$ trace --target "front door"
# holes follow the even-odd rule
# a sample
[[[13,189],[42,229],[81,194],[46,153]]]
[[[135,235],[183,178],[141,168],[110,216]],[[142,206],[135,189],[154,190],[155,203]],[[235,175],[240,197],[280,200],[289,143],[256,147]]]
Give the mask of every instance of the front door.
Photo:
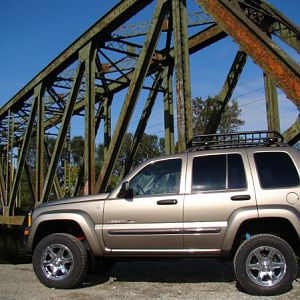
[[[133,196],[128,199],[115,197],[105,201],[104,214],[104,222],[103,231],[105,246],[115,252],[152,252],[156,253],[177,249],[183,249],[183,208],[184,196],[182,190],[183,187],[181,183],[182,179],[183,164],[181,156],[170,159],[164,159],[147,164],[134,173],[129,180],[129,185],[133,190]]]

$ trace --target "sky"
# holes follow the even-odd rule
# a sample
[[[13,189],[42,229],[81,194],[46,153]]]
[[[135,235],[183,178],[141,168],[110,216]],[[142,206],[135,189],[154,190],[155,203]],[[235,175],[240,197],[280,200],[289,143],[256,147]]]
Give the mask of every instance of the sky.
[[[0,107],[11,98],[39,72],[110,9],[120,1],[116,0],[105,1],[96,0],[0,0]],[[213,46],[201,51],[190,58],[192,87],[192,97],[200,96],[204,98],[210,95],[216,95],[221,89],[238,47],[231,39],[227,38]],[[266,129],[264,94],[261,69],[249,59],[233,97],[238,99],[242,113],[242,117],[246,122],[242,129],[251,130]],[[298,112],[294,106],[279,89],[279,101],[281,117],[281,130],[283,131],[295,122]],[[281,11],[300,27],[300,0],[270,0],[268,1]],[[148,125],[146,132],[159,135],[163,134],[162,119],[162,108],[157,104],[154,109],[153,116]],[[299,55],[294,51],[284,48],[296,61],[300,63]],[[187,0],[189,4],[195,0]]]

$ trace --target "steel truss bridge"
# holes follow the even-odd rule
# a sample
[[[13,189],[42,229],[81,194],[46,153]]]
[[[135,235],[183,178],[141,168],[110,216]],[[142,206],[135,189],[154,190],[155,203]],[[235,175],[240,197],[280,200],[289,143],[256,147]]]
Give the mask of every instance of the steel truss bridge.
[[[206,129],[207,134],[216,131],[225,108],[230,100],[246,62],[248,55],[262,70],[264,77],[268,126],[270,130],[280,130],[280,118],[278,106],[277,87],[281,89],[297,108],[300,104],[300,66],[275,43],[280,40],[300,53],[300,29],[274,7],[262,0],[122,0],[57,57],[0,109],[0,155],[0,224],[21,224],[23,219],[21,211],[25,209],[22,197],[25,181],[31,197],[31,208],[47,200],[51,195],[58,199],[64,197],[61,175],[58,171],[63,150],[71,128],[79,117],[83,120],[85,145],[84,150],[84,160],[77,173],[76,185],[71,194],[75,197],[82,188],[85,194],[94,194],[107,190],[124,137],[132,119],[137,104],[143,101],[144,105],[136,127],[129,160],[125,164],[125,174],[130,169],[156,100],[160,96],[163,100],[165,149],[167,153],[175,153],[174,130],[178,137],[178,150],[183,151],[192,136],[191,87],[189,57],[229,36],[239,47],[222,89],[219,94],[219,106],[212,114]],[[95,138],[102,135],[104,147],[103,165],[97,175],[95,169]],[[300,139],[299,117],[284,134],[285,140],[292,145]],[[139,27],[127,25],[146,9],[151,12],[152,20]],[[192,1],[197,4],[201,17],[191,23],[189,16],[194,14],[187,9]],[[56,137],[54,148],[50,154],[47,140],[54,133]],[[112,113],[112,105],[121,106],[120,113],[115,122]],[[190,26],[203,24],[193,28],[193,34],[190,33]]]

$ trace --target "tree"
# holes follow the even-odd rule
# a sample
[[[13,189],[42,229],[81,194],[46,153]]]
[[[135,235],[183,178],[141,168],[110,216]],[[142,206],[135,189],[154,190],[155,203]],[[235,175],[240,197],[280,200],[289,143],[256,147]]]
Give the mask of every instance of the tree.
[[[84,155],[84,143],[85,145],[84,138],[81,136],[74,136],[71,140],[71,155],[72,159],[75,164],[79,164],[82,162]]]
[[[193,112],[193,130],[194,134],[204,134],[207,125],[209,121],[213,111],[219,107],[218,96],[213,97],[209,96],[205,101],[201,97],[197,97],[192,100]],[[221,133],[236,132],[240,126],[244,125],[245,122],[241,119],[240,120],[241,110],[236,100],[232,100],[230,104],[227,105],[223,114],[222,115],[220,124],[218,127],[218,132]]]
[[[161,155],[160,142],[159,137],[155,135],[151,135],[145,134],[143,136],[136,155],[134,165],[137,165],[148,159]]]
[[[144,134],[141,141],[136,154],[133,162],[132,167],[134,167],[141,163],[147,159],[152,158],[158,156],[162,154],[162,150],[161,145],[162,141],[156,135],[152,135]],[[116,185],[120,181],[123,170],[126,163],[130,155],[131,147],[133,143],[133,138],[134,138],[132,133],[126,133],[116,163],[112,176],[111,182],[109,188],[110,189]],[[103,144],[99,144],[96,149],[96,174],[98,174],[103,163],[104,155],[104,148]]]
[[[155,157],[161,155],[160,145],[160,141],[158,137],[154,135],[143,134],[142,139],[139,146],[132,165],[134,167],[141,163],[147,159]],[[126,133],[118,159],[116,165],[114,172],[117,175],[121,175],[124,165],[127,161],[130,153],[133,142],[133,133]]]

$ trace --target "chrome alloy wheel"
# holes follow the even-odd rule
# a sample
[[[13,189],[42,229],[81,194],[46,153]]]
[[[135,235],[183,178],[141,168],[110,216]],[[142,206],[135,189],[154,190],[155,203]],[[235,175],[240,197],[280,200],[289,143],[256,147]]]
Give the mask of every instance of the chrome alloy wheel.
[[[252,281],[256,284],[263,287],[271,287],[275,285],[281,281],[284,277],[286,273],[286,261],[282,253],[278,250],[270,246],[263,246],[255,249],[248,255],[246,262],[246,268],[247,274]]]
[[[69,276],[73,269],[74,265],[74,259],[72,254],[68,247],[64,245],[60,244],[52,244],[47,247],[43,252],[41,258],[41,268],[46,277],[52,280],[56,280],[57,281],[62,280]]]

